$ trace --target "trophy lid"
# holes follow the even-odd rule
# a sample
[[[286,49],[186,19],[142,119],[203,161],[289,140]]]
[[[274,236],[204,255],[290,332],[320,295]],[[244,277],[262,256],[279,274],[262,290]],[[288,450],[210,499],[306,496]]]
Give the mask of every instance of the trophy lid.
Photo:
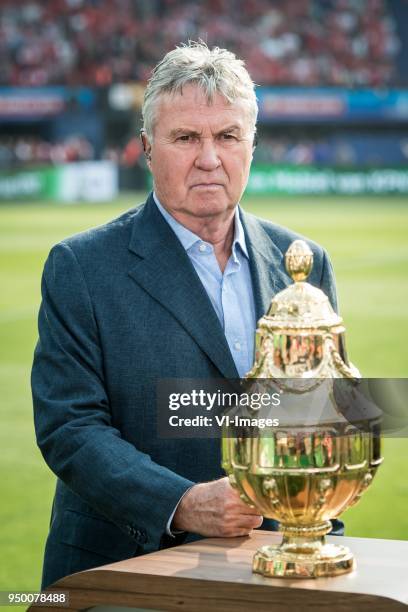
[[[270,329],[300,333],[320,330],[340,332],[344,331],[342,318],[334,311],[325,292],[305,282],[313,267],[313,253],[307,243],[302,240],[296,240],[291,245],[285,255],[286,270],[291,277],[294,283],[274,296],[267,314],[259,322],[260,326]]]

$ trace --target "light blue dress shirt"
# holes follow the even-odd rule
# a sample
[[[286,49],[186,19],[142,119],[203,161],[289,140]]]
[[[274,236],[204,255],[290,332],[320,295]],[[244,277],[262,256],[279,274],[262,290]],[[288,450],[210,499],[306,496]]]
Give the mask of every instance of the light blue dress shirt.
[[[255,307],[248,255],[243,227],[240,218],[238,205],[235,214],[235,229],[231,255],[223,273],[221,271],[212,245],[205,241],[178,222],[161,204],[154,193],[156,205],[182,244],[194,267],[206,291],[221,324],[239,375],[241,378],[252,368],[254,353],[254,340],[256,325]]]

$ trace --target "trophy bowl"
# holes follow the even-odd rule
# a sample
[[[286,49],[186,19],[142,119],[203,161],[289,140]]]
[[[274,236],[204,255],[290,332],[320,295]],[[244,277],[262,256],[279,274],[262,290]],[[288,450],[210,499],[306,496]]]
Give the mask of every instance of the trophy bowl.
[[[265,517],[278,520],[283,537],[280,546],[262,546],[253,557],[253,571],[268,577],[310,578],[342,574],[354,570],[355,562],[352,552],[346,546],[325,542],[325,536],[333,528],[330,521],[357,502],[371,482],[382,459],[379,432],[380,417],[375,411],[347,418],[348,396],[358,391],[360,375],[357,369],[346,360],[344,345],[344,328],[342,320],[333,310],[325,294],[305,281],[312,267],[313,255],[305,241],[294,241],[286,255],[286,267],[294,283],[273,298],[269,311],[257,324],[255,364],[245,379],[245,388],[248,394],[269,393],[270,398],[278,390],[286,399],[282,406],[271,405],[261,410],[250,405],[243,416],[242,408],[229,411],[230,425],[223,430],[222,449],[222,465],[232,484],[239,492],[242,500],[254,507]],[[260,411],[264,417],[265,412],[279,421],[279,426],[259,427],[259,420],[235,418],[239,416],[259,417]],[[346,393],[342,393],[342,381],[338,379],[346,379]]]

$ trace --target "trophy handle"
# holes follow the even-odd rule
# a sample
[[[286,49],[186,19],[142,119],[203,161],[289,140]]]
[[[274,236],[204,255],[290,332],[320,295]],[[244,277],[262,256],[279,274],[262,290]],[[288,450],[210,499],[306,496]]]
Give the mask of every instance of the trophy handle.
[[[345,378],[357,379],[361,378],[360,372],[358,370],[351,362],[347,365],[342,358],[340,354],[337,350],[333,342],[330,348],[332,359],[335,366],[341,375]]]

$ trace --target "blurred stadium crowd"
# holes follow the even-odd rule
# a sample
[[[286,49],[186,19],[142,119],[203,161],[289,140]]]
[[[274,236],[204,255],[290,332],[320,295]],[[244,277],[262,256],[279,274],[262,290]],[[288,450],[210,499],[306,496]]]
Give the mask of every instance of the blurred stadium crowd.
[[[4,137],[0,139],[0,169],[27,167],[34,167],[46,164],[61,164],[80,161],[88,161],[96,159],[95,151],[91,141],[82,135],[74,134],[61,141],[51,141],[35,136]],[[104,148],[98,158],[112,161],[124,167],[132,167],[136,164],[145,169],[145,164],[141,144],[138,138],[130,137],[119,146],[108,145]]]
[[[188,0],[65,0],[24,1],[0,0],[0,85],[35,86],[58,84],[70,85],[105,86],[118,82],[145,81],[156,62],[170,49],[183,40],[201,38],[211,45],[224,46],[245,58],[251,75],[258,84],[317,86],[376,87],[398,84],[404,76],[399,73],[396,60],[401,43],[397,33],[393,3],[382,0],[213,0],[192,2]]]
[[[300,166],[317,165],[322,167],[383,166],[387,157],[395,165],[405,166],[408,162],[408,137],[392,133],[380,136],[376,135],[370,136],[359,134],[345,134],[323,137],[304,134],[299,130],[297,136],[271,136],[263,134],[254,153],[255,163],[293,165]],[[88,161],[96,158],[94,147],[88,139],[81,135],[75,134],[64,140],[51,142],[41,138],[32,136],[0,138],[0,168],[34,167],[45,164],[60,164],[81,161]],[[119,145],[110,144],[104,147],[99,158],[112,161],[123,167],[133,167],[137,165],[144,170],[145,162],[139,138],[130,136]]]
[[[88,140],[81,136],[73,136],[65,141],[61,142],[50,142],[37,137],[30,137],[8,138],[0,138],[0,167],[20,166],[25,166],[36,165],[46,163],[66,163],[74,161],[81,161],[93,159],[94,152],[92,145]]]

